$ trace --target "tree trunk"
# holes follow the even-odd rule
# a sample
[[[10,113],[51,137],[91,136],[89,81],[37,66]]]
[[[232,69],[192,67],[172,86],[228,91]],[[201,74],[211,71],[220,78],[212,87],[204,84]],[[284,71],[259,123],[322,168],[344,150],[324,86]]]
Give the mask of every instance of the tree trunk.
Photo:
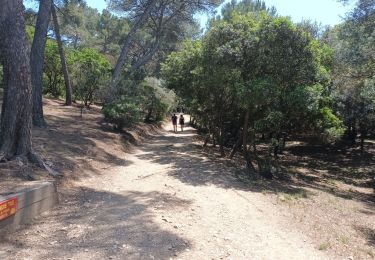
[[[143,56],[138,58],[138,59],[129,69],[126,73],[127,76],[131,75],[131,74],[142,66],[146,64],[154,55],[159,49],[160,44],[160,40],[158,39],[154,44],[152,48]]]
[[[367,131],[365,130],[361,130],[360,139],[360,150],[362,154],[364,151],[364,142],[367,135]]]
[[[151,0],[148,4],[144,11],[138,19],[130,30],[125,39],[124,44],[122,48],[121,53],[118,59],[112,76],[111,85],[111,89],[116,87],[119,81],[120,75],[131,47],[134,35],[135,35],[138,30],[144,23],[148,18],[151,10],[154,8],[157,1],[155,0]]]
[[[0,161],[10,159],[16,156],[30,156],[32,149],[31,141],[32,113],[32,90],[29,48],[26,36],[25,28],[24,9],[22,0],[0,0],[0,50],[4,73],[4,83],[5,83],[1,116],[0,135]]]
[[[220,119],[219,142],[219,147],[220,155],[221,157],[225,157],[226,156],[224,148],[226,140],[224,139],[226,139],[223,122],[222,123],[222,119]]]
[[[207,134],[204,142],[203,147],[207,147],[208,143],[210,139],[210,132],[208,135]]]
[[[247,147],[247,143],[248,129],[250,113],[250,109],[247,109],[246,111],[244,123],[243,132],[243,139],[242,144],[243,142],[243,150],[244,158],[246,161],[247,168],[252,171],[255,172],[255,169],[251,161],[251,158]]]
[[[242,146],[243,138],[241,130],[239,130],[238,137],[238,138],[232,149],[232,150],[229,156],[230,159],[233,159],[234,156],[238,150]]]
[[[40,2],[38,14],[36,24],[35,33],[31,49],[30,61],[31,65],[31,73],[33,89],[33,125],[40,127],[45,127],[46,125],[43,114],[43,109],[42,94],[43,88],[42,84],[44,63],[45,48],[49,23],[50,22],[52,1],[50,0],[41,0]]]
[[[62,42],[60,32],[60,28],[58,22],[56,11],[56,9],[54,5],[54,3],[52,3],[51,8],[52,17],[54,26],[55,34],[58,46],[58,50],[60,55],[60,60],[61,60],[63,76],[64,76],[66,95],[66,102],[65,104],[69,106],[72,105],[72,89],[69,76],[66,59],[65,56]]]

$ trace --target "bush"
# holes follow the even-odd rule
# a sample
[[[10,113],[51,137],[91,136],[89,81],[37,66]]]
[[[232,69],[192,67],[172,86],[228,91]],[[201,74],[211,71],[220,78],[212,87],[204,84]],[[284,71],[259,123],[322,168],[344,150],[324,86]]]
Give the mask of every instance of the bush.
[[[45,56],[44,66],[43,89],[43,94],[51,96],[57,98],[65,95],[64,81],[58,48],[57,44],[54,40],[48,39],[46,43]],[[67,57],[69,54],[67,51]]]
[[[317,122],[318,122],[318,126],[321,130],[322,131],[321,136],[322,140],[327,143],[331,143],[335,142],[340,139],[343,135],[345,131],[345,129],[342,121],[335,115],[333,113],[331,109],[327,107],[323,107],[325,108],[320,109],[320,117]]]
[[[139,87],[141,92],[140,95],[142,99],[142,108],[145,113],[145,122],[155,122],[162,121],[165,117],[176,105],[176,97],[174,92],[163,87],[161,81],[155,78],[146,78],[143,83]]]
[[[75,98],[82,101],[86,107],[90,107],[93,101],[101,101],[98,94],[99,90],[104,88],[108,85],[110,76],[111,66],[110,62],[106,58],[106,57],[99,53],[96,49],[85,48],[80,50],[75,50],[72,56],[71,63],[72,61],[72,74],[71,72],[74,94]]]
[[[176,97],[174,92],[163,87],[161,80],[154,78],[146,78],[142,80],[136,80],[132,79],[122,80],[117,88],[112,91],[107,93],[106,103],[103,108],[103,113],[107,121],[115,125],[115,128],[119,129],[130,126],[135,123],[140,122],[144,122],[149,123],[162,121],[169,112],[175,107],[176,101]]]
[[[120,130],[124,127],[128,127],[137,122],[142,121],[142,116],[140,112],[138,104],[133,101],[129,100],[121,100],[117,101],[114,101],[105,105],[103,108],[103,113],[106,120],[114,125],[116,129]]]

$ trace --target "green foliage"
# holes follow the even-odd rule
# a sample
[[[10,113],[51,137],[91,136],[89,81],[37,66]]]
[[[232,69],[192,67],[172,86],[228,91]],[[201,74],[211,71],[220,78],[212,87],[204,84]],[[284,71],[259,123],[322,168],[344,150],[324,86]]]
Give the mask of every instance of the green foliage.
[[[117,91],[111,101],[105,104],[103,110],[104,115],[107,121],[114,124],[119,129],[130,126],[134,123],[144,121],[149,123],[162,121],[165,117],[176,105],[176,97],[173,91],[170,90],[163,87],[163,83],[158,79],[149,77],[141,81],[132,80],[134,81],[127,80],[122,82],[122,88]]]
[[[35,27],[33,26],[27,25],[26,28],[26,36],[29,43],[31,44],[33,40],[35,31]]]
[[[264,12],[250,12],[243,14],[232,12],[229,19],[219,19],[213,22],[209,30],[200,41],[186,42],[181,50],[170,55],[162,67],[162,73],[169,87],[185,98],[184,103],[188,104],[191,111],[201,127],[208,130],[222,146],[231,138],[235,138],[243,125],[245,114],[249,115],[248,128],[245,132],[250,136],[261,134],[274,137],[270,142],[270,150],[279,149],[281,145],[279,137],[286,133],[313,132],[324,141],[330,142],[336,140],[343,134],[343,125],[332,109],[332,100],[329,95],[329,87],[332,82],[331,76],[333,53],[331,48],[315,39],[309,33],[293,24],[288,18],[271,16]]]
[[[121,48],[120,44],[123,40],[126,34],[129,30],[129,23],[126,19],[122,19],[112,14],[107,10],[103,10],[102,15],[101,13],[99,19],[97,22],[96,28],[98,37],[95,42],[95,44],[100,51],[104,54],[110,56],[113,60],[119,55]]]
[[[267,7],[265,2],[261,0],[245,0],[239,1],[235,0],[231,0],[231,1],[226,3],[222,8],[222,15],[224,20],[230,20],[234,18],[232,17],[236,14],[244,15],[250,13],[257,13],[266,12],[271,15],[275,16],[277,12],[275,7],[271,7],[269,8]]]
[[[322,131],[321,136],[326,143],[334,142],[341,138],[345,131],[345,127],[344,129],[343,123],[335,114],[334,116],[332,109],[328,108],[329,107],[325,107],[319,110],[320,114],[319,117],[317,121],[317,124],[320,130]]]
[[[375,131],[375,126],[374,122],[375,114],[375,105],[373,97],[375,72],[375,61],[374,57],[375,49],[375,40],[374,36],[375,30],[375,0],[358,0],[356,6],[352,12],[346,17],[345,22],[328,31],[325,38],[327,42],[334,50],[334,68],[333,72],[334,82],[332,89],[334,101],[336,109],[341,116],[348,130],[353,129],[359,131],[363,137],[370,133]]]
[[[85,49],[76,50],[72,53],[71,58],[72,77],[73,89],[76,99],[83,101],[85,106],[90,106],[94,100],[103,100],[105,89],[109,82],[110,75],[111,69],[111,65],[107,59],[101,54],[97,50],[88,48],[83,48]],[[99,93],[101,89],[102,93]]]
[[[64,81],[59,53],[58,48],[56,41],[52,40],[53,39],[48,39],[46,43],[45,54],[44,72],[43,83],[43,93],[46,95],[50,95],[56,98],[60,97],[64,95]]]
[[[161,81],[155,78],[146,78],[144,83],[141,84],[142,90],[141,96],[142,101],[141,107],[144,112],[145,116],[145,122],[155,122],[162,121],[169,112],[176,106],[176,98],[173,92],[163,87]]]
[[[116,129],[120,130],[124,127],[130,126],[135,123],[141,121],[142,115],[141,117],[141,112],[139,108],[139,104],[135,101],[130,99],[122,98],[121,99],[105,104],[102,111],[107,121],[115,125]]]

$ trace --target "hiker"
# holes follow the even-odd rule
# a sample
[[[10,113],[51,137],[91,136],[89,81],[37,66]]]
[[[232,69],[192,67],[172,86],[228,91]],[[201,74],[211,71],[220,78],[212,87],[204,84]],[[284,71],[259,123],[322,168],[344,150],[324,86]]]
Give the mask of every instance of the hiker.
[[[177,118],[176,114],[173,114],[172,119],[171,117],[172,120],[173,130],[176,134],[177,130]]]
[[[183,114],[181,114],[179,119],[179,123],[181,127],[181,131],[183,132],[184,122],[185,120]]]

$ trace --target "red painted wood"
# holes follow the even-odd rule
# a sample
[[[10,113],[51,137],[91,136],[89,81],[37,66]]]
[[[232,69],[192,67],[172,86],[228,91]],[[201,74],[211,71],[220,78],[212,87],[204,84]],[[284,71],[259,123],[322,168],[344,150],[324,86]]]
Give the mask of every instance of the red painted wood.
[[[18,199],[19,198],[15,197],[4,201],[0,202],[0,221],[9,217],[15,214],[17,210],[18,203]]]

